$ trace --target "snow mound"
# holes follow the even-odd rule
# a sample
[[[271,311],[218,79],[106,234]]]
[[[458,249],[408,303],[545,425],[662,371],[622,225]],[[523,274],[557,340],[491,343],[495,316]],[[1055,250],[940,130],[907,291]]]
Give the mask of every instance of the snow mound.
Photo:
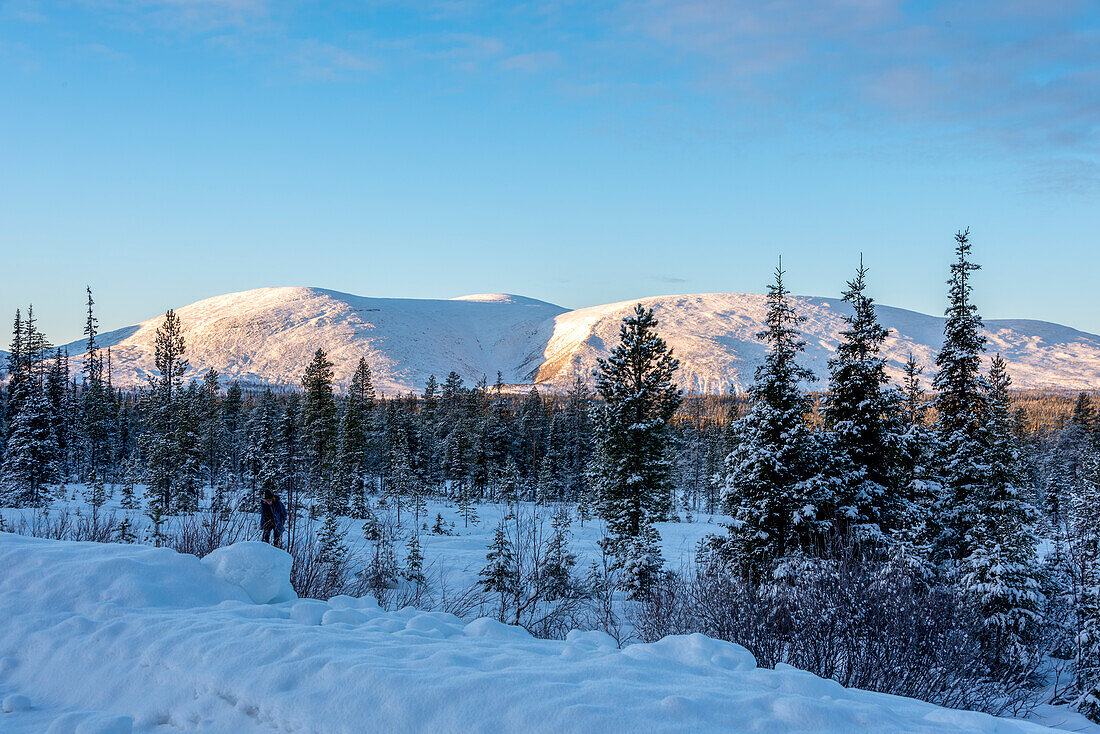
[[[133,720],[127,716],[107,714],[95,712],[71,712],[63,715],[55,719],[47,730],[45,734],[132,734],[133,728]]]
[[[216,577],[243,589],[252,601],[258,604],[278,603],[298,598],[290,583],[292,557],[285,551],[265,543],[253,541],[245,541],[217,549],[202,559],[202,563],[209,568]]]
[[[945,709],[908,699],[850,689],[792,668],[760,670],[744,648],[698,635],[677,636],[620,650],[606,634],[576,631],[563,641],[541,640],[488,619],[466,623],[452,615],[409,608],[386,613],[372,599],[297,600],[258,604],[276,585],[252,589],[253,574],[272,580],[279,556],[243,543],[206,562],[168,550],[36,540],[0,533],[0,684],[4,695],[29,696],[35,708],[1,715],[0,728],[7,734],[151,734],[164,731],[250,734],[254,732],[295,731],[329,734],[360,732],[694,732],[835,732],[1015,734],[1050,731],[1034,724]]]
[[[15,694],[4,698],[1,707],[4,713],[11,713],[29,710],[31,707],[30,700],[26,696]]]
[[[213,576],[197,557],[179,554],[170,549],[138,545],[50,542],[0,532],[0,565],[5,584],[20,590],[25,597],[33,599],[38,606],[53,613],[78,612],[92,615],[107,609],[191,608],[214,605],[227,600],[247,601],[248,597],[240,588]]]

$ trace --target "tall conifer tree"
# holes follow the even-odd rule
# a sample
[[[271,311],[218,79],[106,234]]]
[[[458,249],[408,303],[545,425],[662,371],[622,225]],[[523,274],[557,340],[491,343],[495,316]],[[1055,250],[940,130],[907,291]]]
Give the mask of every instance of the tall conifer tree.
[[[660,567],[659,536],[653,524],[669,516],[672,469],[669,454],[668,424],[681,400],[681,392],[672,379],[680,364],[656,330],[658,323],[651,311],[638,304],[632,315],[624,318],[620,331],[620,343],[606,360],[599,359],[596,389],[604,402],[597,414],[597,476],[598,511],[607,524],[609,536],[604,543],[605,549],[629,575],[628,581],[634,593],[645,592]]]
[[[801,389],[799,384],[814,379],[812,373],[796,361],[805,348],[797,327],[805,320],[795,310],[783,280],[784,270],[776,268],[774,283],[768,287],[765,329],[756,336],[770,347],[748,391],[753,408],[733,425],[733,451],[727,456],[721,501],[733,516],[728,538],[720,541],[717,549],[721,556],[759,578],[775,561],[814,546],[828,529],[827,501],[816,478],[818,469],[817,446],[805,418],[811,407],[810,399]]]
[[[899,494],[901,459],[900,395],[889,384],[885,359],[880,352],[889,332],[878,321],[873,300],[866,293],[866,269],[861,263],[843,298],[854,310],[844,317],[846,328],[842,331],[835,358],[829,361],[830,375],[829,389],[824,398],[823,422],[834,438],[832,449],[839,455],[836,460],[843,471],[836,479],[836,526],[842,536],[850,536],[855,542],[883,546],[888,532],[900,521]]]
[[[984,461],[984,432],[989,413],[987,399],[988,385],[981,372],[982,355],[986,344],[981,317],[971,299],[971,273],[981,268],[970,260],[969,230],[956,233],[956,262],[952,264],[943,345],[935,360],[938,370],[933,382],[936,393],[933,404],[937,415],[937,458],[944,488],[936,513],[943,529],[936,545],[936,557],[942,561],[960,561],[970,554],[965,534],[973,521],[973,497],[989,480]]]

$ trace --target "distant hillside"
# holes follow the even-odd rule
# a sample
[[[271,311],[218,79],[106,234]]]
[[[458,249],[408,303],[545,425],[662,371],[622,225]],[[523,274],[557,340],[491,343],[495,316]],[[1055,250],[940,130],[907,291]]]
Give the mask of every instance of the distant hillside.
[[[491,383],[499,370],[506,383],[565,388],[578,375],[589,377],[597,361],[617,343],[620,321],[638,301],[627,301],[571,311],[549,303],[513,295],[479,294],[450,300],[367,298],[317,288],[284,287],[251,290],[212,298],[179,308],[192,375],[213,367],[226,379],[277,385],[296,385],[315,349],[324,348],[336,365],[337,380],[347,382],[360,356],[370,362],[378,389],[388,393],[422,389],[430,373],[441,379],[453,369],[470,383],[485,376]],[[660,332],[681,360],[680,381],[684,388],[708,394],[746,388],[765,351],[755,336],[761,329],[766,306],[763,294],[697,294],[643,298],[639,301],[656,312]],[[1008,363],[1016,388],[1094,389],[1100,387],[1100,337],[1048,322],[1025,320],[986,321],[990,352],[1000,352]],[[895,376],[911,352],[932,376],[932,360],[941,343],[943,318],[881,305],[880,318],[892,331],[885,351]],[[808,319],[803,326],[807,366],[823,379],[848,307],[838,299],[794,296],[795,308]],[[154,337],[161,315],[147,321],[101,335],[101,343],[112,348],[114,384],[129,385],[143,382],[153,371]],[[78,369],[83,341],[68,345]]]

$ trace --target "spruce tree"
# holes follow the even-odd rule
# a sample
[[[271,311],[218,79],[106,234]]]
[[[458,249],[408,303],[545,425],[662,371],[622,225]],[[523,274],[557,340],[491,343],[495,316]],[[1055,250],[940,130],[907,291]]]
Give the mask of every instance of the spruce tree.
[[[302,415],[306,445],[306,453],[311,487],[315,498],[323,502],[328,514],[346,511],[346,496],[340,496],[331,484],[337,445],[336,405],[333,390],[333,365],[323,350],[318,347],[302,378],[303,398]]]
[[[84,381],[82,388],[81,408],[85,451],[84,465],[93,482],[105,473],[110,451],[109,446],[111,413],[108,393],[104,379],[104,369],[97,341],[98,321],[94,315],[94,302],[91,290],[87,286],[87,315],[84,333],[86,340],[83,368]]]
[[[370,369],[365,360],[361,358],[358,364],[345,399],[339,427],[339,463],[341,472],[352,499],[351,503],[354,508],[361,508],[365,498],[365,483],[368,465],[368,439],[369,423],[375,398]]]
[[[505,523],[513,516],[509,515],[498,524],[486,556],[487,563],[479,573],[479,585],[487,591],[499,595],[498,620],[502,622],[506,621],[506,612],[509,598],[515,594],[519,576],[513,546],[506,533]]]
[[[971,299],[971,273],[981,268],[970,260],[969,230],[956,233],[956,262],[952,264],[943,344],[936,358],[937,371],[933,383],[936,393],[933,404],[936,413],[937,459],[944,486],[936,513],[943,529],[936,543],[936,556],[939,560],[957,562],[967,557],[970,551],[966,539],[967,528],[974,522],[973,498],[988,482],[984,459],[984,431],[989,412],[987,402],[988,385],[981,372],[981,364],[986,342],[981,318]]]
[[[406,551],[405,568],[402,574],[405,579],[413,583],[419,591],[427,584],[427,579],[424,573],[424,560],[419,539],[418,529],[414,528],[410,535],[406,544]]]
[[[834,478],[836,497],[835,523],[838,533],[856,543],[884,547],[887,535],[900,522],[899,492],[901,461],[900,397],[890,383],[881,349],[889,333],[878,321],[873,300],[866,293],[866,269],[861,262],[855,278],[849,282],[842,299],[852,307],[852,313],[844,316],[846,328],[842,331],[835,358],[829,361],[830,374],[829,389],[823,399],[823,420],[832,435],[842,474]]]
[[[1016,446],[1008,394],[1009,379],[1002,358],[998,354],[993,360],[990,372],[985,448],[986,481],[972,493],[973,522],[964,539],[970,551],[963,564],[962,588],[974,598],[982,629],[982,643],[996,671],[1014,671],[1024,668],[1030,654],[1029,647],[1038,630],[1041,595],[1039,591],[1036,524],[1038,519],[1037,511],[1025,498],[1021,460]]]
[[[16,309],[12,330],[12,337],[7,358],[8,366],[8,379],[7,383],[8,401],[8,422],[13,421],[23,400],[23,392],[22,387],[28,376],[24,369],[25,358],[23,344],[24,331],[21,310]]]
[[[797,362],[805,347],[797,329],[805,319],[796,312],[783,279],[784,271],[777,267],[774,283],[768,289],[765,329],[756,336],[769,347],[765,359],[757,369],[748,393],[753,408],[732,426],[733,450],[726,459],[721,501],[733,518],[728,538],[716,542],[720,557],[759,579],[775,562],[789,555],[814,548],[829,528],[828,501],[815,480],[818,470],[818,448],[805,418],[811,407],[810,398],[801,391],[799,384],[813,379],[812,373]]]
[[[913,576],[925,582],[930,581],[934,571],[930,558],[933,542],[940,534],[939,525],[935,522],[936,500],[939,495],[939,487],[934,476],[932,450],[934,443],[926,421],[927,403],[920,379],[921,369],[911,353],[904,367],[901,402],[901,420],[904,432],[901,437],[901,449],[898,500],[900,516],[891,534],[895,547],[892,557]]]
[[[469,528],[470,524],[477,526],[480,520],[477,509],[473,489],[469,481],[461,481],[459,490],[458,503],[459,515],[464,519],[464,527]]]
[[[417,489],[417,482],[411,462],[407,436],[404,431],[398,431],[391,461],[392,465],[390,475],[385,485],[385,494],[390,505],[396,509],[399,524],[402,506],[406,504]]]
[[[1079,478],[1072,490],[1069,505],[1069,558],[1073,583],[1075,671],[1077,695],[1076,706],[1093,721],[1100,723],[1100,447],[1090,446],[1083,454]]]
[[[620,342],[607,359],[598,360],[597,391],[603,400],[596,426],[598,512],[606,523],[609,536],[602,541],[605,551],[614,558],[618,567],[629,570],[631,576],[627,583],[635,593],[647,590],[661,566],[659,536],[652,524],[666,519],[670,511],[670,494],[673,484],[668,425],[681,400],[681,392],[672,379],[680,363],[656,331],[658,323],[651,311],[638,304],[631,315],[624,318],[620,331]]]
[[[163,514],[167,514],[172,506],[174,488],[180,483],[181,462],[183,457],[178,444],[181,434],[178,426],[180,394],[182,387],[182,377],[188,366],[181,323],[173,310],[169,310],[156,332],[154,360],[158,375],[151,377],[144,403],[144,411],[148,419],[145,434],[143,450],[147,461],[147,479]]]
[[[204,375],[201,391],[200,411],[203,461],[206,481],[213,491],[224,470],[224,456],[226,452],[226,429],[221,410],[219,373],[210,367]]]
[[[563,504],[552,517],[552,534],[547,548],[546,559],[540,580],[546,591],[547,598],[553,600],[565,596],[571,587],[573,570],[576,564],[576,555],[569,549],[570,521],[568,511]]]
[[[2,468],[2,476],[10,504],[14,506],[30,505],[39,507],[49,499],[44,491],[46,486],[60,480],[60,468],[48,404],[41,390],[31,384],[24,384],[20,389],[25,395],[22,407],[13,421]]]
[[[318,547],[318,554],[317,559],[324,569],[326,589],[337,590],[343,575],[349,551],[344,539],[344,530],[337,516],[333,514],[327,514],[317,537]]]

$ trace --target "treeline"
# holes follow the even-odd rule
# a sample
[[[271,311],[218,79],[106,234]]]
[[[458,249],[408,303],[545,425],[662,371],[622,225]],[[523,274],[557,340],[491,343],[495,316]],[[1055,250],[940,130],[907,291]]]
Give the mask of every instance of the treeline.
[[[245,389],[210,370],[198,380],[184,380],[188,365],[178,317],[169,310],[156,336],[155,374],[137,390],[112,387],[109,350],[100,349],[90,289],[85,330],[86,352],[78,375],[38,329],[32,311],[16,314],[0,430],[4,506],[42,506],[79,483],[94,509],[116,490],[124,507],[134,507],[140,483],[154,534],[164,518],[232,504],[252,510],[262,490],[276,491],[287,501],[292,534],[300,518],[323,519],[320,552],[331,566],[339,560],[336,517],[362,518],[376,554],[392,553],[392,542],[375,511],[380,505],[413,516],[407,556],[417,561],[427,498],[454,501],[469,522],[479,502],[571,503],[577,520],[603,519],[606,576],[635,600],[637,629],[648,635],[697,630],[746,645],[764,662],[790,662],[848,683],[969,707],[1013,706],[1049,688],[1051,701],[1073,703],[1092,718],[1100,718],[1100,429],[1092,397],[1010,392],[1011,380],[999,355],[986,370],[981,319],[973,302],[968,233],[957,234],[943,345],[929,380],[911,358],[900,385],[889,379],[881,349],[888,332],[879,324],[862,265],[843,296],[853,309],[823,386],[800,365],[800,321],[778,270],[761,339],[769,350],[745,396],[684,396],[675,386],[676,363],[652,314],[640,307],[623,322],[619,344],[597,369],[591,389],[581,378],[563,395],[512,394],[498,381],[466,385],[457,373],[429,380],[422,394],[378,398],[367,362],[360,360],[350,385],[340,391],[324,349],[318,348],[297,390]],[[481,586],[503,600],[521,598],[523,585],[539,585],[542,599],[563,597],[541,564],[521,574],[516,537],[503,522],[491,547]],[[699,548],[697,569],[673,572],[664,567],[656,522],[691,519],[699,513],[729,515],[733,521]],[[563,529],[553,534],[558,571],[569,574]],[[371,566],[391,568],[395,562],[375,557]],[[897,654],[881,659],[881,642]]]

